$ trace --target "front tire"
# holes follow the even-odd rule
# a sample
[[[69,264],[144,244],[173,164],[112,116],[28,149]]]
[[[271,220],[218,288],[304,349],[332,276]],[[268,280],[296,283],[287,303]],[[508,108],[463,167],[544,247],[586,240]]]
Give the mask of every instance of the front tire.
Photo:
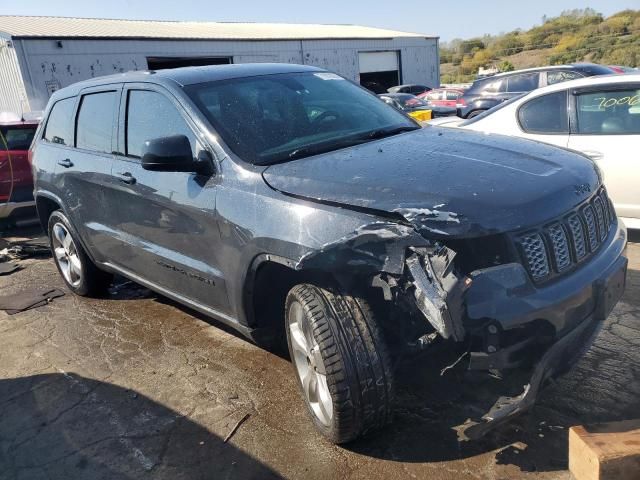
[[[73,232],[75,232],[66,216],[60,210],[56,210],[51,215],[48,222],[48,232],[51,250],[55,262],[59,272],[69,289],[80,296],[95,296],[105,293],[112,279],[112,275],[98,269],[88,256]]]
[[[286,299],[285,314],[287,338],[290,354],[307,407],[318,430],[331,441],[338,444],[348,442],[388,423],[391,419],[394,396],[393,377],[388,351],[378,327],[374,313],[366,300],[357,296],[342,295],[310,284],[300,284],[291,289]]]

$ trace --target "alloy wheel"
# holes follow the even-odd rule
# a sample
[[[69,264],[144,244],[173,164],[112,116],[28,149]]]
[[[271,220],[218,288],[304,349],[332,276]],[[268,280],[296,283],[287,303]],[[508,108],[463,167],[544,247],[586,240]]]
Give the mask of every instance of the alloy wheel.
[[[82,263],[75,244],[69,231],[64,224],[57,222],[52,229],[52,241],[55,259],[65,279],[71,286],[76,287],[82,282]]]
[[[288,314],[288,324],[294,364],[302,385],[303,392],[314,414],[323,425],[330,426],[333,416],[333,405],[328,385],[326,372],[318,344],[313,336],[311,323],[305,314],[302,304],[295,300],[290,306]]]

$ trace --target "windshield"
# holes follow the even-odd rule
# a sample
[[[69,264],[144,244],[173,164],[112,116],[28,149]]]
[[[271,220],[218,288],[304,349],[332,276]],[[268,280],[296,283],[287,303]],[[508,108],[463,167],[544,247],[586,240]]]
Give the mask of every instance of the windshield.
[[[420,128],[417,124],[361,88],[336,74],[325,72],[295,73],[259,76],[197,84],[186,87],[185,91],[205,115],[228,146],[241,158],[252,163],[264,165],[298,158],[338,149],[409,130]]]

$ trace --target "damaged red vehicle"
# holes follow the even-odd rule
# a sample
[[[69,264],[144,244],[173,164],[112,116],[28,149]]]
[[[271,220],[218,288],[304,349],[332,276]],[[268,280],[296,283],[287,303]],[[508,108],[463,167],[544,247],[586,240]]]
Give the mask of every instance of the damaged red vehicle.
[[[0,220],[15,219],[22,217],[35,215],[35,204],[33,196],[33,182],[31,166],[28,160],[28,151],[39,122],[16,119],[9,121],[0,121]]]
[[[461,428],[463,436],[474,438],[531,406],[543,385],[567,369],[585,351],[624,291],[626,228],[616,217],[597,166],[585,156],[535,142],[471,132],[423,127],[350,81],[319,68],[298,65],[246,64],[128,73],[79,83],[53,93],[33,147],[37,208],[42,225],[48,232],[55,261],[67,286],[80,296],[103,292],[115,272],[231,326],[259,343],[277,340],[285,331],[290,354],[309,413],[318,430],[334,443],[348,442],[391,421],[394,401],[394,358],[422,350],[434,368],[443,369],[431,352],[446,351],[477,379],[499,378],[500,386],[516,383],[522,391],[512,396],[497,390],[495,405]]]

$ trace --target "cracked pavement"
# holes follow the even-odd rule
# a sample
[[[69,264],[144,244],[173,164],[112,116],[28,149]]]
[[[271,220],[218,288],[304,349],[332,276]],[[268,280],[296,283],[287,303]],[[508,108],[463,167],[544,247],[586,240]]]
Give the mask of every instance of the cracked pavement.
[[[398,402],[395,422],[377,434],[341,448],[330,444],[315,432],[299,394],[293,370],[287,358],[258,348],[218,323],[128,282],[112,290],[107,298],[89,299],[67,294],[44,307],[10,316],[0,311],[0,479],[92,479],[325,478],[552,479],[567,479],[567,430],[570,425],[637,417],[640,407],[640,243],[630,243],[627,290],[592,347],[573,370],[542,392],[536,408],[478,442],[459,444],[450,426],[463,415],[460,407],[471,392],[458,388],[451,378],[442,378],[420,362],[401,366],[398,375]],[[51,259],[31,259],[20,262],[25,269],[0,279],[3,295],[36,285],[64,288]],[[250,414],[227,443],[222,441],[246,414]]]

